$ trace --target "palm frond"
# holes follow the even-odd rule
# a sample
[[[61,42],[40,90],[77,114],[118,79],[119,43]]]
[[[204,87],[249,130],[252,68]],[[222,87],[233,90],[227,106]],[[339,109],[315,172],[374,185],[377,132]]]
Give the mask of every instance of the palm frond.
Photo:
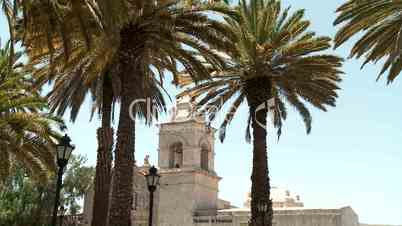
[[[283,10],[279,0],[261,1],[254,1],[248,2],[242,1],[237,9],[239,17],[226,17],[225,21],[232,30],[232,34],[236,35],[236,39],[231,39],[235,48],[228,55],[228,66],[222,71],[214,71],[211,75],[211,79],[192,86],[188,74],[180,74],[178,84],[188,88],[178,96],[189,95],[198,104],[206,107],[212,105],[219,110],[226,104],[232,103],[220,128],[220,138],[224,139],[226,135],[226,129],[238,107],[245,102],[250,106],[258,105],[271,99],[275,100],[274,105],[270,111],[273,118],[273,126],[277,128],[278,138],[281,134],[283,122],[287,117],[288,113],[286,105],[293,107],[298,111],[304,122],[308,134],[311,130],[312,118],[306,103],[324,111],[330,106],[335,106],[336,99],[342,72],[340,69],[342,65],[343,59],[333,55],[323,55],[319,53],[331,48],[331,38],[318,36],[313,32],[309,31],[310,21],[304,19],[304,10],[298,10],[292,13],[289,8]],[[250,114],[246,129],[246,140],[249,141],[251,137],[250,128]],[[209,119],[214,119],[213,115]]]
[[[40,112],[47,109],[47,105],[46,100],[40,97],[38,90],[32,88],[33,82],[30,76],[24,74],[16,65],[19,59],[15,56],[21,56],[18,52],[13,55],[10,54],[11,49],[7,47],[0,50],[0,62],[10,62],[10,57],[14,57],[11,62],[13,67],[10,68],[8,64],[0,63],[0,71],[2,72],[0,76],[0,140],[1,156],[0,181],[8,176],[8,172],[12,164],[16,161],[20,163],[30,171],[30,175],[36,175],[36,179],[44,181],[49,179],[49,175],[55,172],[56,169],[54,152],[55,144],[60,136],[55,127],[62,127],[64,125],[62,120],[53,116]]]
[[[392,83],[402,70],[401,52],[402,46],[402,16],[400,12],[402,9],[402,3],[399,1],[377,0],[369,0],[365,1],[357,0],[349,0],[337,9],[338,16],[334,22],[334,25],[341,25],[335,37],[335,48],[339,47],[352,38],[363,33],[354,44],[350,52],[350,57],[359,58],[365,58],[362,68],[369,62],[375,63],[382,59],[386,60],[378,76],[377,80],[388,71],[387,79],[388,83]]]

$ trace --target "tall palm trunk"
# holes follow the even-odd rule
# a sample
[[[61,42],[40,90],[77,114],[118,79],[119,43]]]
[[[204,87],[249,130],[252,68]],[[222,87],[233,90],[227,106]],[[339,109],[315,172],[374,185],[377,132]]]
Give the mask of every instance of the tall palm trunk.
[[[98,129],[97,133],[98,143],[98,147],[96,171],[95,179],[94,198],[92,221],[92,226],[106,226],[107,222],[110,196],[111,172],[112,157],[113,135],[113,130],[111,127],[111,111],[113,99],[113,94],[111,85],[110,78],[105,76],[103,84],[103,91],[102,114],[102,127]]]
[[[273,216],[272,203],[270,199],[270,185],[268,168],[267,147],[267,116],[268,110],[267,101],[270,96],[270,91],[264,87],[270,87],[270,79],[262,77],[264,78],[256,78],[246,81],[246,91],[249,108],[252,119],[251,124],[253,131],[253,163],[251,179],[252,183],[251,194],[251,217],[250,226],[272,226],[272,220]]]
[[[130,117],[130,105],[135,100],[136,94],[136,90],[138,87],[135,77],[141,77],[140,63],[133,63],[132,59],[136,59],[135,55],[138,45],[142,40],[133,40],[137,35],[131,27],[121,30],[121,49],[119,53],[121,88],[121,105],[119,123],[117,135],[117,144],[115,152],[115,163],[113,183],[112,200],[110,211],[109,226],[131,226],[131,214],[133,194],[133,181],[135,138],[135,119]]]
[[[131,76],[126,73],[121,76],[122,88],[121,105],[118,129],[117,134],[117,143],[115,151],[115,162],[113,179],[112,200],[109,215],[109,226],[131,226],[131,216],[133,189],[134,151],[135,121],[130,118],[129,107],[135,96],[131,92],[132,88],[128,77]]]

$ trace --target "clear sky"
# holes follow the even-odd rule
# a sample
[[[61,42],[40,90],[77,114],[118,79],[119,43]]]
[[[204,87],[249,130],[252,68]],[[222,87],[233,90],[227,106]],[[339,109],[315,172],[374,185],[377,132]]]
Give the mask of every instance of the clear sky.
[[[345,74],[337,106],[326,113],[313,110],[313,129],[311,135],[306,135],[303,123],[296,113],[291,111],[281,138],[278,142],[272,129],[268,139],[269,164],[271,180],[273,185],[289,188],[293,192],[300,194],[306,207],[325,208],[351,206],[359,216],[362,223],[402,224],[402,89],[401,85],[402,77],[388,87],[384,79],[379,82],[374,81],[381,65],[368,65],[364,70],[360,70],[361,61],[347,60],[343,68]],[[250,187],[250,178],[252,157],[251,146],[244,141],[244,135],[247,109],[243,107],[240,113],[230,126],[224,143],[216,142],[216,158],[215,163],[216,171],[223,179],[220,183],[220,197],[231,201],[238,206],[242,206],[244,198]],[[325,1],[311,0],[283,0],[285,6],[291,5],[293,9],[306,8],[306,17],[312,20],[312,29],[321,35],[335,35],[335,28],[331,25],[335,17],[334,10],[344,1],[338,0]],[[98,121],[89,122],[89,112],[90,108],[88,104],[83,107],[75,124],[69,124],[69,134],[77,147],[75,152],[88,156],[89,164],[96,164],[96,129],[99,125]],[[146,127],[138,124],[136,136],[136,159],[141,165],[146,154],[151,155],[151,163],[157,164],[158,130],[156,126]],[[337,50],[336,54],[347,58],[351,42]],[[7,37],[6,25],[3,17],[1,21],[1,37]],[[173,94],[178,91],[169,87]]]

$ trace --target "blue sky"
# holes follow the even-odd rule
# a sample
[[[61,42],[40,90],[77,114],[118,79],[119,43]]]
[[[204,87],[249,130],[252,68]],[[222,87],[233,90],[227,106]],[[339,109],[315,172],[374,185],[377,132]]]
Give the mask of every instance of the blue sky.
[[[381,65],[369,65],[360,71],[361,61],[347,60],[343,68],[345,75],[337,106],[326,113],[313,110],[313,129],[311,135],[306,135],[303,123],[295,111],[290,113],[281,138],[278,142],[272,129],[268,138],[269,163],[271,180],[273,185],[289,188],[293,192],[300,194],[306,207],[329,208],[350,205],[359,216],[361,222],[367,223],[402,224],[402,103],[402,95],[401,78],[388,87],[385,83],[385,79],[375,82],[376,77]],[[232,201],[236,206],[241,206],[250,187],[250,178],[252,157],[251,146],[244,141],[244,131],[247,109],[243,107],[240,113],[230,126],[225,143],[216,142],[216,158],[215,163],[216,171],[223,179],[220,184],[220,197]],[[309,0],[283,0],[285,6],[291,5],[293,9],[306,8],[306,17],[312,20],[311,28],[319,34],[333,36],[336,28],[331,25],[335,17],[334,10],[344,1],[338,0],[325,1]],[[88,156],[88,164],[96,164],[96,129],[99,125],[98,121],[89,122],[90,105],[86,104],[81,111],[75,124],[69,124],[69,134],[77,147],[75,152]],[[151,163],[157,164],[158,130],[156,126],[149,127],[138,125],[136,137],[136,159],[140,164],[146,154],[151,154]],[[334,52],[340,56],[347,57],[351,42]],[[6,25],[3,17],[0,22],[1,37],[7,37]],[[169,87],[173,94],[178,91]]]

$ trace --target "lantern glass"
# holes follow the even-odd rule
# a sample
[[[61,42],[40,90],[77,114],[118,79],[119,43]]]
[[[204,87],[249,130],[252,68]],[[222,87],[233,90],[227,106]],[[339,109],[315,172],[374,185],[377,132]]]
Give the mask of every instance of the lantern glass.
[[[152,180],[151,185],[154,186],[155,186],[156,176],[157,175],[152,175],[151,178],[152,179],[151,182]]]
[[[72,152],[75,148],[75,146],[68,145],[66,148],[66,149],[64,157],[65,157],[64,159],[68,161],[70,157]]]
[[[149,175],[146,175],[147,185],[150,186],[151,186],[151,177],[153,176]]]
[[[159,179],[160,177],[157,173],[157,169],[155,167],[151,167],[149,171],[149,174],[146,175],[147,185],[150,187],[157,187],[155,186],[159,185]]]
[[[57,158],[58,161],[62,161],[64,162],[68,161],[70,157],[72,152],[75,148],[76,147],[70,144],[71,139],[66,135],[60,140],[60,143],[56,146]]]
[[[57,145],[56,149],[57,151],[57,160],[62,160],[64,159],[65,147],[64,145]]]
[[[157,185],[159,180],[159,176],[157,175],[147,175],[146,177],[147,181],[147,185],[150,186],[155,186]]]

